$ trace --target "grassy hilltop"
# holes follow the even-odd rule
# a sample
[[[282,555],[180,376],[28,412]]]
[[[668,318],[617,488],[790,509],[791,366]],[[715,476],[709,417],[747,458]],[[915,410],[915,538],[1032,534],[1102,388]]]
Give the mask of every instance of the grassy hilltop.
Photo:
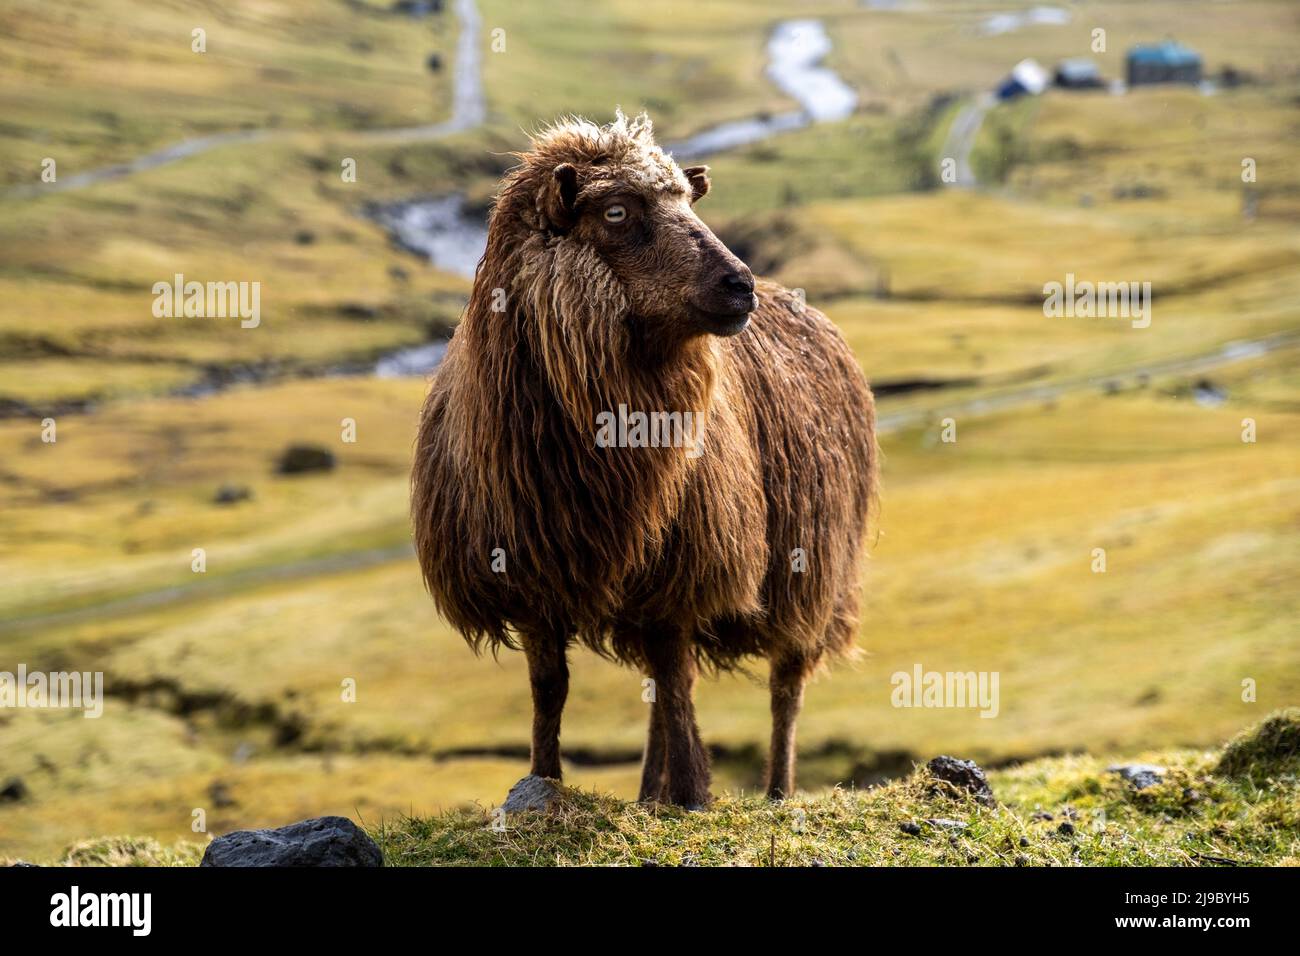
[[[867,791],[837,790],[774,804],[759,797],[726,797],[702,813],[649,808],[571,790],[548,814],[530,813],[512,818],[504,833],[484,825],[482,814],[468,810],[431,818],[409,818],[374,828],[389,865],[764,865],[797,866],[892,865],[1139,866],[1300,864],[1300,807],[1293,790],[1300,765],[1300,712],[1278,715],[1217,753],[1178,751],[1147,755],[1167,771],[1160,783],[1136,790],[1094,757],[1043,759],[992,775],[992,788],[1002,803],[989,807],[920,768],[907,777]]]
[[[1300,865],[1300,805],[1293,792],[1300,769],[1300,712],[1280,713],[1214,752],[1172,751],[1143,754],[1143,761],[1163,769],[1163,779],[1138,789],[1091,756],[1042,759],[990,775],[997,802],[991,806],[919,769],[905,778],[867,791],[839,789],[776,803],[755,796],[725,795],[704,812],[652,808],[588,791],[566,789],[547,812],[524,812],[493,822],[481,806],[431,816],[367,821],[390,866],[711,865],[774,866],[934,865],[979,866],[1147,865],[1179,866]],[[150,839],[113,838],[80,842],[57,861],[63,865],[193,865],[201,858],[202,846],[183,842],[167,848]]]
[[[0,24],[0,668],[103,670],[109,698],[100,721],[69,712],[0,711],[0,783],[21,778],[27,797],[0,805],[0,856],[54,859],[94,834],[136,834],[145,840],[76,850],[79,861],[118,860],[153,841],[184,861],[199,850],[190,812],[205,808],[210,834],[335,812],[385,824],[384,843],[394,862],[519,858],[761,861],[777,827],[777,861],[807,862],[819,852],[777,823],[796,807],[826,821],[828,843],[862,858],[1096,861],[1294,860],[1294,777],[1217,775],[1205,750],[1300,697],[1295,631],[1300,581],[1300,372],[1294,344],[1205,369],[1183,360],[1300,331],[1300,81],[1292,61],[1300,15],[1290,2],[1087,4],[1070,24],[981,36],[981,12],[955,2],[881,12],[851,1],[677,4],[481,1],[486,123],[431,142],[388,142],[373,131],[446,120],[458,29],[450,11],[417,20],[370,3],[327,5],[291,0],[185,14],[130,0],[8,5]],[[634,795],[646,716],[638,674],[577,654],[563,740],[577,794],[559,824],[490,844],[465,806],[493,804],[525,772],[530,701],[521,659],[476,660],[432,609],[407,548],[407,473],[422,380],[326,376],[445,331],[456,321],[469,284],[398,249],[364,211],[366,203],[459,191],[483,205],[527,130],[558,113],[649,109],[665,142],[729,119],[794,108],[762,75],[767,32],[787,16],[821,17],[835,47],[828,62],[862,97],[854,116],[709,158],[714,186],[699,212],[755,269],[801,289],[839,325],[880,394],[885,500],[866,580],[862,661],[812,685],[801,727],[801,799],[778,811],[738,796],[699,816],[652,815],[616,802]],[[1210,73],[1232,64],[1255,81],[1208,96],[1186,88],[1047,95],[991,111],[974,146],[980,190],[940,189],[939,154],[956,111],[1021,58],[1086,55],[1093,25],[1109,31],[1102,71],[1116,77],[1127,45],[1173,33],[1202,52]],[[722,792],[756,788],[769,715],[762,666],[703,685],[699,712]],[[149,287],[174,275],[262,282],[263,327],[153,317]],[[919,663],[929,671],[999,671],[1003,698],[996,720],[962,709],[894,709],[889,676]],[[1065,277],[1153,282],[1154,322],[1044,318],[1041,286]],[[241,129],[275,133],[78,190],[34,196],[3,190],[36,183],[43,157],[57,157],[61,178],[198,136]],[[1001,811],[936,804],[910,768],[941,752],[1017,768],[991,774]],[[1178,769],[1152,797],[1129,794],[1103,768],[1138,754]],[[293,441],[328,446],[339,462],[330,474],[277,476],[274,460]],[[1100,836],[1052,837],[1065,806],[1108,814]],[[910,817],[963,820],[959,842],[897,830]],[[1242,157],[1257,160],[1253,217],[1243,215]],[[226,483],[249,488],[251,500],[220,506],[213,496]],[[233,379],[246,383],[195,399],[181,391]],[[832,790],[891,777],[902,781],[869,793]],[[1034,386],[1044,390],[1006,405],[978,403]],[[956,418],[958,442],[939,441],[939,419]],[[58,443],[40,442],[43,417],[57,418]],[[340,158],[357,159],[358,182],[341,181]],[[191,53],[191,29],[203,26],[209,52]],[[1206,797],[1176,808],[1179,782]],[[357,421],[358,442],[340,442],[342,419]],[[486,49],[493,28],[505,29],[505,53]],[[207,573],[190,572],[195,547],[208,553]],[[1106,549],[1106,573],[1092,572],[1093,548]],[[1241,441],[1244,418],[1257,422],[1257,442]]]

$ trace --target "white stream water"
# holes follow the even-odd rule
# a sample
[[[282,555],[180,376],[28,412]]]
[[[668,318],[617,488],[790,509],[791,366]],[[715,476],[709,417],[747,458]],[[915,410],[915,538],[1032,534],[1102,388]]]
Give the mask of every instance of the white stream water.
[[[799,110],[767,116],[759,116],[729,121],[702,131],[682,141],[668,144],[665,148],[677,158],[696,158],[760,141],[774,135],[818,123],[838,121],[848,117],[858,105],[857,93],[834,72],[821,64],[833,47],[821,21],[808,19],[781,21],[774,30],[767,44],[768,62],[765,74],[771,82],[800,105]]]

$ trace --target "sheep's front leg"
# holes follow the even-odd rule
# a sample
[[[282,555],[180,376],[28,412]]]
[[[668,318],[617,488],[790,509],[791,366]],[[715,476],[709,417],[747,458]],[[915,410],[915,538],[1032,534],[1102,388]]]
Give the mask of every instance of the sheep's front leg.
[[[562,776],[559,739],[562,713],[567,697],[569,679],[566,656],[566,641],[562,638],[530,634],[524,638],[524,648],[528,663],[533,705],[533,716],[531,750],[531,774],[559,780]]]
[[[693,705],[693,691],[698,669],[689,640],[682,636],[664,635],[647,641],[647,656],[651,675],[656,684],[656,708],[663,723],[667,770],[667,798],[670,803],[693,809],[700,808],[710,803],[709,785],[710,779],[709,757],[700,737]]]
[[[663,801],[666,797],[666,729],[662,709],[657,706],[657,698],[651,701],[651,706],[646,746],[644,754],[641,784],[638,798],[639,802]]]

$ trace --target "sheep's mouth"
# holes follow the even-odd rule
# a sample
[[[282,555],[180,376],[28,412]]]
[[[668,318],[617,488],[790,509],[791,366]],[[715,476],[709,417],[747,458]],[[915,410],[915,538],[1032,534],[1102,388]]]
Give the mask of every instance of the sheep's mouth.
[[[726,337],[738,334],[747,327],[752,313],[757,308],[757,297],[751,294],[744,300],[731,304],[724,310],[696,308],[697,318],[705,333]]]
[[[707,314],[706,331],[710,334],[725,337],[733,336],[740,333],[748,326],[750,319],[749,312],[736,315]]]

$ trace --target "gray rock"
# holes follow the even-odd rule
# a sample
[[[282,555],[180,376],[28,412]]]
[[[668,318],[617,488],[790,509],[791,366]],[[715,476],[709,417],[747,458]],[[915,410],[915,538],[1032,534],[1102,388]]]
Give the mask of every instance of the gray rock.
[[[529,774],[516,783],[510,790],[502,807],[508,814],[527,810],[546,811],[560,798],[560,789],[555,781],[532,774]]]
[[[969,792],[976,801],[991,807],[995,802],[992,790],[982,769],[975,762],[944,755],[932,759],[927,765],[927,769],[933,777],[957,788]]]
[[[1155,765],[1141,764],[1132,764],[1128,765],[1113,765],[1107,768],[1108,772],[1117,774],[1136,789],[1141,790],[1160,783],[1166,772],[1164,768]]]
[[[277,470],[282,474],[297,474],[332,470],[335,466],[335,456],[329,449],[313,445],[290,445],[282,454],[277,465]]]
[[[327,816],[303,821],[279,828],[232,832],[217,838],[208,846],[200,865],[206,867],[315,867],[354,866],[375,867],[383,865],[382,853],[372,839],[348,819],[336,816]]]
[[[930,825],[941,829],[956,830],[966,829],[967,825],[965,822],[943,818],[928,818],[924,821]]]

